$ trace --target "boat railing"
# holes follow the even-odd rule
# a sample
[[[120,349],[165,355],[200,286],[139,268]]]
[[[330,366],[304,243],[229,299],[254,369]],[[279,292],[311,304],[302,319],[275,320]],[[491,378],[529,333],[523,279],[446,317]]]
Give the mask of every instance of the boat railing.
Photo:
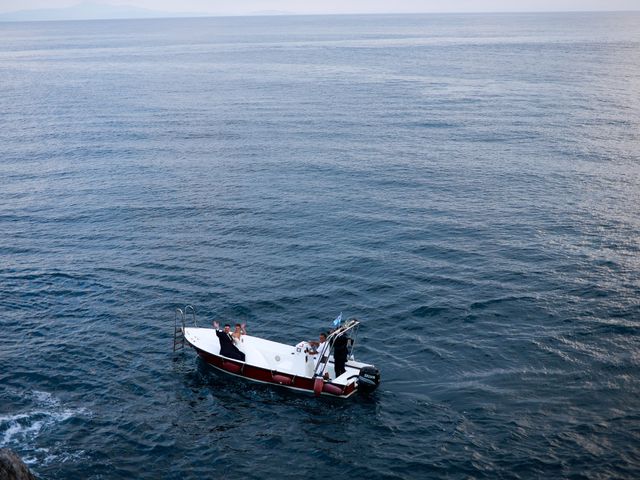
[[[184,310],[185,316],[187,318],[190,314],[194,326],[198,328],[196,316],[196,312],[195,308],[191,305],[186,305]]]
[[[354,351],[357,339],[358,338],[359,328],[360,323],[358,321],[358,324],[354,326],[353,331],[353,335],[350,342],[349,349],[349,360],[355,360]]]
[[[324,376],[328,364],[332,346],[334,341],[337,337],[347,333],[348,332],[353,330],[355,333],[355,337],[357,337],[357,330],[360,323],[357,319],[353,318],[348,320],[345,324],[339,327],[328,335],[321,352],[319,352],[320,357],[314,371],[314,376]],[[355,339],[352,343],[349,358],[353,360],[353,348],[355,344]]]
[[[190,317],[194,326],[197,327],[196,309],[191,305],[186,305],[184,309],[176,308],[174,318],[173,352],[183,349],[185,345],[185,339],[184,334],[187,318]]]

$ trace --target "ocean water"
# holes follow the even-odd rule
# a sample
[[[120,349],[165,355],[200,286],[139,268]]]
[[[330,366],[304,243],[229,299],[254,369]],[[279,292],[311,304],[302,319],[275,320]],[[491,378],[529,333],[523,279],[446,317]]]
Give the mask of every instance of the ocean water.
[[[15,449],[43,479],[97,479],[296,478],[313,474],[329,478],[409,479],[528,478],[640,478],[640,13],[275,17],[25,23],[0,23],[0,446]],[[250,333],[293,344],[317,336],[339,312],[363,321],[355,357],[379,366],[383,382],[373,397],[332,402],[229,379],[204,366],[191,351],[171,353],[174,309],[193,303],[201,325],[213,320],[246,321]]]

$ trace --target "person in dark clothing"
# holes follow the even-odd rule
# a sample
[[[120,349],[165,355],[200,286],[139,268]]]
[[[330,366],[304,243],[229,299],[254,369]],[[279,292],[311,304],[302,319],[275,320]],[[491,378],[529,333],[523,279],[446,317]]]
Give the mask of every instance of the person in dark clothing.
[[[345,365],[347,360],[348,354],[348,337],[345,335],[340,335],[335,338],[333,346],[334,348],[334,366],[336,378],[342,374],[346,371]]]
[[[220,346],[220,355],[224,356],[228,358],[235,359],[244,362],[245,360],[245,354],[238,349],[234,343],[229,324],[225,324],[224,330],[220,330],[218,322],[214,322],[214,327],[216,330],[216,334],[219,340]]]

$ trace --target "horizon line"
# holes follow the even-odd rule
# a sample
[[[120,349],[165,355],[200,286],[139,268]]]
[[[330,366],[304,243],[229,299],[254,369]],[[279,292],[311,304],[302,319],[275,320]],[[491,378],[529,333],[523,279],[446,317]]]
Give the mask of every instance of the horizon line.
[[[601,10],[597,9],[583,10],[522,10],[468,11],[427,11],[405,12],[342,12],[308,13],[294,12],[272,13],[252,12],[235,14],[231,13],[204,13],[200,14],[188,12],[165,12],[149,10],[150,14],[157,13],[158,16],[107,17],[85,18],[33,19],[17,20],[5,19],[1,17],[19,13],[24,13],[32,10],[23,10],[0,13],[0,23],[63,22],[102,21],[155,20],[221,18],[264,17],[286,17],[325,16],[364,16],[415,15],[478,15],[482,14],[491,15],[524,14],[564,14],[587,13],[640,13],[640,8],[636,10],[623,9],[617,10]],[[33,9],[34,13],[41,9]]]

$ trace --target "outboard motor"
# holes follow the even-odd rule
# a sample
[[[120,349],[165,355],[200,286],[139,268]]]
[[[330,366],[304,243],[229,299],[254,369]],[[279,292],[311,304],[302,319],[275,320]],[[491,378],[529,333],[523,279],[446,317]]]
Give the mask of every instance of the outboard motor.
[[[374,366],[366,366],[361,368],[358,377],[358,390],[362,393],[370,393],[374,391],[378,386],[380,382],[380,371]]]

